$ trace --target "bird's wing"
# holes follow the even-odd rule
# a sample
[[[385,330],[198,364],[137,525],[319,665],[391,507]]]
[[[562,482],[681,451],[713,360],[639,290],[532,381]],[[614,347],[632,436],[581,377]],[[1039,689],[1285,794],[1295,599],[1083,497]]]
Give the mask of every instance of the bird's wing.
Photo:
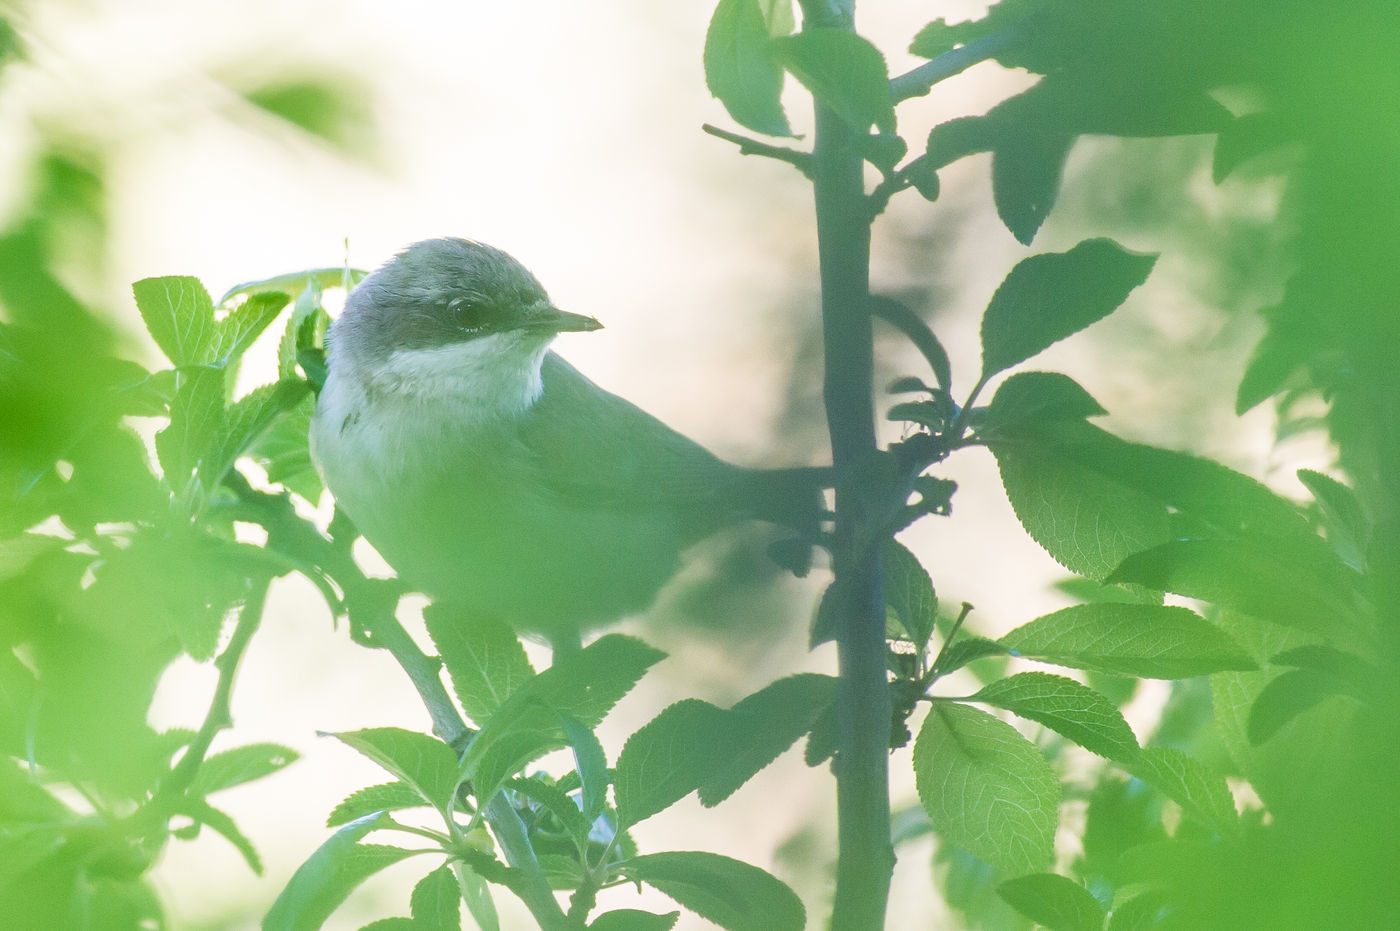
[[[707,505],[724,511],[742,470],[727,463],[626,400],[603,390],[552,351],[547,355],[542,368],[543,390],[541,398],[522,421],[520,439],[539,466],[540,478],[561,498],[586,506],[602,506],[621,510],[677,507],[682,513]],[[726,515],[715,512],[712,519],[721,524]]]

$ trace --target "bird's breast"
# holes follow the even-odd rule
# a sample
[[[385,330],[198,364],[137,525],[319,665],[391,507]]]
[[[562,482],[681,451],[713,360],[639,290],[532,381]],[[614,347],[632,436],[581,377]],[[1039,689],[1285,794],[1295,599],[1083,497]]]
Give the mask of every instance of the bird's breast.
[[[523,628],[537,630],[598,624],[643,609],[674,570],[683,544],[671,515],[658,511],[619,510],[598,502],[561,497],[537,454],[522,439],[522,418],[468,418],[437,401],[403,399],[388,403],[334,390],[328,382],[311,428],[314,454],[327,486],[358,528],[406,581],[435,597],[448,598],[488,611]]]

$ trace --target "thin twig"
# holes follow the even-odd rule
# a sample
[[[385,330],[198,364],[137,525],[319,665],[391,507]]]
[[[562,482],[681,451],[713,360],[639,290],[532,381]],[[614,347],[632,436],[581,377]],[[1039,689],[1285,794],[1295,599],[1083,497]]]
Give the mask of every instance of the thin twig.
[[[375,612],[367,624],[374,638],[374,645],[387,649],[409,677],[429,713],[434,733],[457,752],[461,752],[466,738],[473,732],[462,719],[442,683],[440,662],[424,653],[389,609]]]
[[[254,583],[241,609],[229,644],[214,662],[218,677],[214,693],[202,724],[180,760],[160,787],[156,797],[168,801],[179,798],[192,784],[216,734],[232,725],[231,696],[238,666],[261,620],[271,580],[261,579]]]
[[[890,93],[895,103],[928,94],[934,85],[958,74],[974,65],[991,58],[1006,48],[1017,35],[1013,29],[980,38],[946,52],[910,71],[890,79]]]
[[[961,610],[944,639],[939,651],[925,673],[931,682],[934,679],[949,649],[973,607],[971,603],[964,601],[961,606]]]
[[[738,145],[741,155],[757,155],[788,163],[795,167],[810,179],[812,175],[812,157],[809,153],[770,144],[705,123],[701,128],[705,133]]]
[[[907,176],[906,169],[900,169],[886,174],[870,193],[867,198],[870,216],[872,220],[882,214],[895,194],[910,187],[912,183]],[[925,158],[920,156],[909,163],[913,164]]]

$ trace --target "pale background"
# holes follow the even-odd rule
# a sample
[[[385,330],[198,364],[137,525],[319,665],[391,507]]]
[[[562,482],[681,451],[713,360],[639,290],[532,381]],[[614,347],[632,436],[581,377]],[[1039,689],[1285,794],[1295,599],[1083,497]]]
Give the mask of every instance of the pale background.
[[[49,0],[16,8],[15,23],[30,41],[30,62],[7,71],[0,103],[0,209],[10,209],[35,140],[56,137],[101,150],[109,171],[110,256],[71,256],[71,285],[88,298],[126,313],[132,352],[150,360],[126,286],[147,275],[197,274],[216,296],[236,282],[345,261],[372,268],[415,239],[458,234],[500,245],[532,268],[561,307],[603,319],[605,331],[564,337],[556,347],[590,375],[728,458],[750,465],[824,461],[816,368],[789,379],[815,335],[815,241],[808,183],[788,166],[751,157],[699,132],[702,121],[733,126],[704,85],[700,55],[711,2],[520,0],[513,2]],[[1066,249],[1087,235],[1112,235],[1131,249],[1166,252],[1151,280],[1115,317],[1032,363],[1072,374],[1115,415],[1106,424],[1128,436],[1213,455],[1289,490],[1292,469],[1325,463],[1323,449],[1269,446],[1274,421],[1266,409],[1236,420],[1227,403],[1258,328],[1253,316],[1212,311],[1210,283],[1193,279],[1186,245],[1085,216],[1111,194],[1090,168],[1107,143],[1085,140],[1073,151],[1061,204],[1030,250],[1018,245],[992,212],[987,157],[972,158],[943,173],[944,198],[934,206],[905,193],[875,227],[874,288],[917,297],[951,353],[960,390],[976,376],[978,314],[1003,274],[1026,253]],[[318,732],[388,724],[427,729],[426,715],[388,658],[352,647],[304,582],[280,585],[235,691],[235,727],[215,747],[272,739],[296,747],[305,758],[281,774],[220,797],[266,859],[266,876],[256,879],[222,838],[173,843],[155,876],[177,928],[252,927],[298,863],[325,838],[324,816],[345,793],[385,777],[372,765]],[[798,749],[709,813],[691,799],[636,830],[643,849],[708,849],[774,869],[805,897],[815,927],[829,910],[833,784],[827,771],[805,769]],[[992,636],[1067,602],[1048,587],[1064,574],[1016,525],[989,456],[971,451],[942,472],[961,483],[952,520],[923,523],[905,534],[949,604],[975,603],[970,628]],[[731,649],[724,638],[669,626],[642,632],[674,655],[655,669],[601,730],[612,761],[627,734],[669,702],[692,695],[726,704],[797,668],[832,671],[830,648],[806,655],[804,632],[824,575],[779,586],[784,633]],[[368,148],[354,159],[254,108],[235,91],[267,75],[329,72],[354,80],[371,119]],[[1144,155],[1128,185],[1151,186],[1153,158],[1189,165],[1191,202],[1181,204],[1181,231],[1236,221],[1268,223],[1279,193],[1266,185],[1213,187],[1200,160],[1210,149],[1199,140],[1113,144]],[[901,131],[915,146],[939,120],[984,110],[1031,80],[986,63],[900,109]],[[919,63],[902,50],[928,18],[977,16],[983,2],[885,3],[860,4],[861,31],[887,52],[892,74]],[[925,841],[901,848],[890,927],[943,927]],[[353,928],[377,916],[407,913],[407,888],[429,867],[423,858],[371,881],[329,926]],[[178,664],[163,683],[155,724],[194,726],[208,701],[212,669]],[[880,384],[901,373],[926,374],[916,354],[885,332],[879,347]],[[892,757],[896,806],[915,803],[906,749]],[[798,133],[811,127],[807,98],[789,82],[788,108]],[[1142,738],[1161,691],[1148,688],[1129,716]],[[620,890],[611,903],[670,911],[667,899]],[[505,893],[497,897],[508,927],[527,925]],[[1254,305],[1271,298],[1266,274]]]

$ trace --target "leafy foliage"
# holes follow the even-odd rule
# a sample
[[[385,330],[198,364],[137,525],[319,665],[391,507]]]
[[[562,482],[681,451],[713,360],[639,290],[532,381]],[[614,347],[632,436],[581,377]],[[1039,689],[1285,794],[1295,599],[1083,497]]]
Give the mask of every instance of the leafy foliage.
[[[929,22],[910,48],[928,64],[891,80],[882,51],[813,2],[797,32],[790,2],[718,0],[702,53],[707,85],[737,124],[764,135],[794,138],[780,96],[788,73],[828,112],[811,153],[741,139],[742,151],[782,158],[816,181],[821,221],[865,234],[893,197],[910,188],[935,201],[943,167],[988,152],[995,209],[1012,238],[1028,246],[1051,217],[1080,136],[1215,135],[1211,179],[1232,186],[1272,172],[1283,179],[1293,265],[1234,398],[1240,413],[1273,399],[1287,429],[1299,401],[1321,399],[1338,468],[1297,473],[1313,500],[1301,506],[1247,476],[1197,456],[1127,441],[1087,422],[1106,410],[1066,374],[1011,370],[1116,310],[1151,273],[1157,260],[1100,237],[1019,261],[992,295],[982,320],[979,380],[959,398],[946,348],[909,303],[868,294],[867,275],[843,282],[858,324],[878,316],[913,343],[936,382],[899,378],[889,418],[909,424],[903,439],[855,462],[839,457],[834,579],[819,609],[812,640],[849,646],[863,607],[883,608],[884,663],[866,664],[864,685],[810,673],[783,676],[726,709],[695,698],[673,703],[626,740],[613,766],[595,728],[663,655],[636,638],[608,634],[537,672],[510,627],[438,604],[425,611],[437,661],[420,655],[392,617],[400,588],[361,575],[343,522],[323,532],[296,509],[321,495],[304,436],[325,371],[323,291],[359,280],[350,269],[315,269],[238,285],[216,304],[200,281],[180,275],[137,281],[132,297],[151,342],[170,364],[155,371],[121,357],[122,344],[55,272],[56,215],[100,224],[101,168],[64,150],[43,155],[39,191],[0,232],[0,601],[6,608],[0,671],[0,913],[18,927],[158,927],[161,905],[143,878],[165,846],[209,828],[261,872],[255,843],[210,796],[278,773],[297,753],[259,741],[211,753],[272,580],[295,571],[309,579],[361,640],[392,649],[424,693],[440,738],[388,726],[333,735],[389,772],[395,781],[358,790],[330,811],[331,835],[288,881],[263,927],[319,928],[371,874],[423,852],[432,857],[402,916],[374,922],[376,928],[458,928],[463,903],[478,926],[499,927],[492,889],[516,894],[546,928],[669,929],[679,917],[622,908],[593,915],[600,889],[645,882],[721,928],[801,928],[802,902],[774,875],[700,850],[639,853],[627,830],[695,791],[705,807],[721,803],[805,735],[808,763],[829,761],[843,783],[858,769],[855,702],[889,711],[889,747],[909,743],[923,830],[936,833],[946,898],[978,927],[1029,919],[1049,928],[1371,927],[1395,913],[1396,616],[1400,616],[1400,448],[1392,438],[1397,401],[1396,142],[1384,106],[1400,95],[1393,59],[1397,20],[1388,5],[1118,3],[1112,15],[1078,0],[1001,0],[974,22]],[[970,607],[946,617],[929,573],[893,535],[921,517],[950,514],[956,484],[928,470],[976,444],[990,448],[1017,519],[1050,556],[1083,579],[1084,602],[1029,621],[997,640],[977,635]],[[896,107],[981,57],[1041,77],[985,113],[943,121],[913,150],[899,134]],[[332,82],[290,79],[239,90],[256,107],[352,150],[358,97]],[[145,714],[163,671],[179,656],[214,664],[216,696],[192,728],[155,732]],[[1119,708],[1136,677],[1173,680],[1167,713],[1140,744]],[[243,355],[283,316],[276,382],[236,394]],[[1061,804],[1087,798],[1081,857],[1055,859]],[[825,198],[832,140],[856,178],[835,210]],[[835,925],[852,928],[849,881],[839,869]],[[0,65],[23,53],[13,28],[1,23]],[[1247,782],[1260,799],[1241,810],[1225,776]],[[1086,681],[1022,667],[1025,660],[1084,672]],[[1219,101],[1248,87],[1250,112],[1234,113]],[[258,463],[274,487],[256,487],[238,464]],[[239,543],[238,524],[262,527],[265,544]],[[153,459],[133,422],[154,417]],[[562,774],[529,770],[563,748]],[[1069,743],[1100,757],[1084,775]],[[879,172],[873,191],[862,189],[861,160]],[[880,564],[882,588],[852,577]],[[1193,599],[1198,610],[1164,603],[1164,593]],[[457,705],[436,677],[441,661]]]

